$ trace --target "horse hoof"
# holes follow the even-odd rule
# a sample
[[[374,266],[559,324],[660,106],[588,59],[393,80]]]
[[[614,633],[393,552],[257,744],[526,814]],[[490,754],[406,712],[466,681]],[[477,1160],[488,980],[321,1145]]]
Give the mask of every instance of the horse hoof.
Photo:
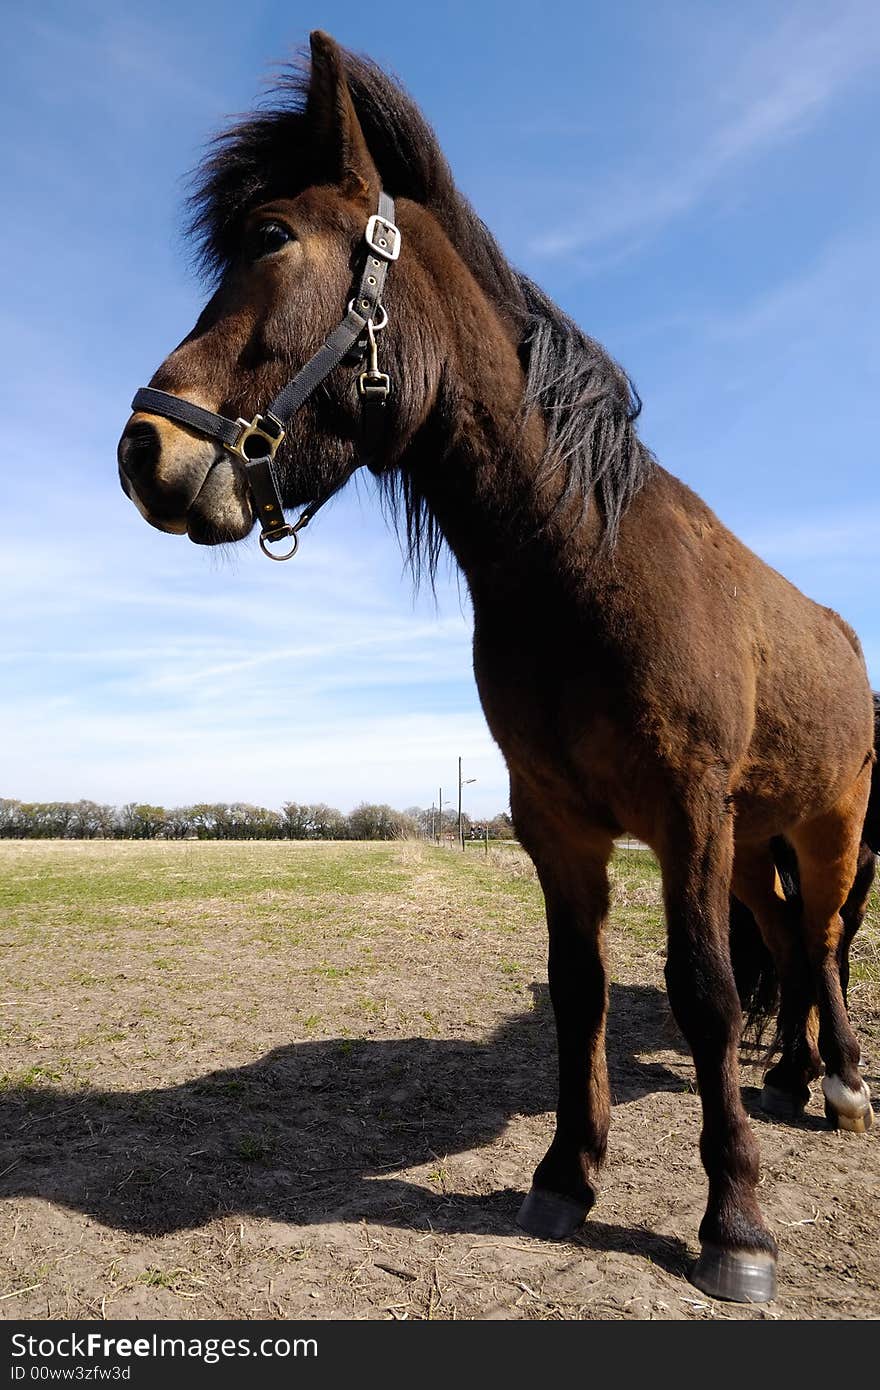
[[[825,1115],[831,1128],[858,1134],[864,1133],[871,1128],[873,1121],[873,1111],[870,1105],[859,1115],[851,1115],[839,1112],[826,1099],[825,1106]]]
[[[582,1225],[589,1211],[588,1205],[552,1192],[532,1187],[522,1203],[516,1219],[519,1227],[528,1233],[539,1238],[559,1240],[569,1238]]]
[[[869,1130],[873,1122],[873,1110],[871,1104],[869,1087],[862,1081],[861,1090],[856,1092],[847,1087],[836,1075],[826,1075],[823,1079],[822,1084],[825,1097],[825,1115],[831,1127],[859,1134]]]
[[[803,1116],[807,1101],[802,1102],[793,1094],[765,1084],[761,1092],[760,1103],[762,1110],[772,1117],[788,1121],[798,1120]]]
[[[776,1261],[773,1255],[766,1252],[727,1250],[709,1243],[703,1243],[701,1253],[690,1274],[691,1282],[701,1291],[714,1298],[741,1303],[765,1303],[773,1300],[776,1294]]]

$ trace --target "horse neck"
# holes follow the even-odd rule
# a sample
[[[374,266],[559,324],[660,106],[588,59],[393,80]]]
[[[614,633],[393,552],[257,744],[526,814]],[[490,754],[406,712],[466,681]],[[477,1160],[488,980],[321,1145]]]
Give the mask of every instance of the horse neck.
[[[524,412],[525,375],[508,317],[485,300],[480,313],[457,313],[452,320],[437,404],[429,421],[401,461],[473,589],[482,574],[553,575],[584,564],[601,541],[601,528],[594,506],[582,516],[586,499],[579,493],[559,506],[567,482],[563,472],[541,468],[547,433],[539,411]]]

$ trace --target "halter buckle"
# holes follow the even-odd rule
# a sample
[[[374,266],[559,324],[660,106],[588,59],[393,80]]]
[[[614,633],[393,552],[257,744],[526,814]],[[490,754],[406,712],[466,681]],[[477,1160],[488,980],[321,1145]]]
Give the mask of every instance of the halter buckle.
[[[390,394],[391,387],[389,375],[373,369],[369,369],[358,376],[358,391],[360,398],[368,400],[380,400],[384,402]]]
[[[377,327],[372,320],[368,320],[366,326],[368,366],[358,377],[358,393],[362,400],[372,400],[384,403],[390,393],[390,377],[378,370],[378,348],[376,336]]]
[[[368,221],[365,233],[365,240],[368,247],[375,255],[389,262],[396,261],[399,257],[401,245],[401,236],[398,227],[391,221],[378,214],[372,214]]]
[[[286,524],[270,529],[265,529],[260,533],[259,544],[262,552],[273,561],[282,562],[291,558],[295,555],[298,548],[297,526]],[[292,544],[290,549],[283,553],[275,554],[269,548],[268,546],[288,537],[291,539]]]
[[[278,448],[285,436],[285,429],[273,416],[257,414],[252,421],[248,422],[242,418],[237,418],[236,423],[241,429],[236,441],[227,447],[247,464],[256,458],[267,456],[273,459]],[[257,438],[263,441],[268,448],[260,448],[259,452],[247,452],[246,445],[251,438]]]

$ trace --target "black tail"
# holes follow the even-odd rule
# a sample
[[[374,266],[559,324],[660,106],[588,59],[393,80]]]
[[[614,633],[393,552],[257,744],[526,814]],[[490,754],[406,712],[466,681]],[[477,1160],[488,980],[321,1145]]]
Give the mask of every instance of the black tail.
[[[770,952],[764,943],[752,913],[737,898],[730,898],[730,951],[736,986],[743,1013],[743,1037],[760,1042],[770,1020],[776,1017],[779,1007],[779,983]]]
[[[756,921],[749,909],[736,898],[731,898],[730,923],[730,951],[736,985],[744,1015],[744,1035],[760,1043],[769,1024],[775,1022],[779,1008],[779,982],[772,956],[764,942]],[[796,857],[790,845],[782,837],[772,840],[771,848],[786,898],[790,904],[794,921],[799,907],[800,889]]]
[[[770,1022],[776,1020],[779,1004],[779,985],[772,957],[764,943],[753,915],[742,903],[732,897],[730,916],[730,950],[736,985],[744,1015],[744,1034],[760,1041]],[[875,747],[879,756],[873,767],[870,796],[863,831],[859,873],[852,897],[858,907],[873,876],[873,862],[868,854],[880,854],[880,693],[874,693]],[[786,897],[792,906],[792,913],[797,914],[800,897],[800,887],[796,855],[785,839],[777,838],[772,841],[772,851]],[[846,905],[842,911],[845,926],[844,943],[846,952],[862,917],[858,910],[852,922],[848,921]]]

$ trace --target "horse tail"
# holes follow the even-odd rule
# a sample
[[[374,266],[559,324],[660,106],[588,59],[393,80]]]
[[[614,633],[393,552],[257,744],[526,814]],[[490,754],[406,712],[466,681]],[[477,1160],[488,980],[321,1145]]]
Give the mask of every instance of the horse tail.
[[[735,982],[743,1014],[743,1035],[759,1043],[771,1021],[775,1021],[779,1007],[779,982],[772,956],[761,935],[757,922],[748,908],[734,896],[730,899],[730,953]]]
[[[880,854],[880,693],[874,692],[874,703],[875,760],[872,772],[871,788],[862,839],[874,854]]]
[[[737,899],[731,898],[730,925],[730,949],[735,981],[744,1017],[744,1035],[759,1043],[771,1022],[775,1025],[780,1003],[779,981],[772,955],[764,941],[755,918],[748,908]],[[771,840],[771,851],[793,922],[798,921],[801,899],[797,860],[793,848],[781,836]],[[775,1050],[777,1040],[774,1032],[769,1051]]]

